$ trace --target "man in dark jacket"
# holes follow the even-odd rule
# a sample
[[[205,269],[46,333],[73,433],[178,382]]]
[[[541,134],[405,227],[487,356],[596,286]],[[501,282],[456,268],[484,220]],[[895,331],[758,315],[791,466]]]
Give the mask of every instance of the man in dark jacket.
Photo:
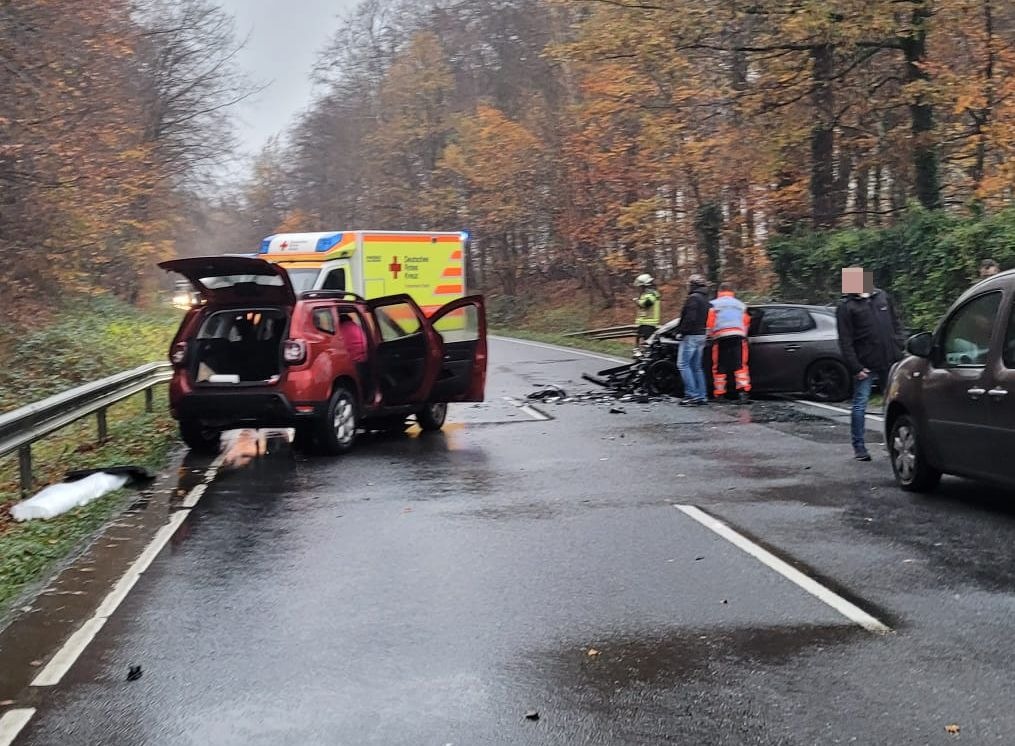
[[[846,364],[855,380],[851,422],[851,433],[854,456],[859,461],[871,461],[865,442],[866,411],[873,384],[877,381],[884,389],[891,366],[903,356],[905,333],[890,297],[887,293],[873,286],[872,273],[864,273],[862,268],[845,268],[843,272],[843,297],[837,308],[837,321],[839,345]]]
[[[689,292],[681,313],[679,324],[675,331],[680,337],[677,365],[684,383],[685,397],[679,403],[683,405],[707,405],[707,394],[703,363],[703,353],[706,341],[706,334],[708,315],[710,309],[707,280],[699,274],[693,274],[689,279]]]

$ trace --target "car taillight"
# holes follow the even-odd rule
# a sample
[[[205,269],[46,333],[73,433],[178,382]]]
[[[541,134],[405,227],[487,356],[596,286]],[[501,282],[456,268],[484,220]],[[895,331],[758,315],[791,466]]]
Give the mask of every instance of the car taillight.
[[[170,359],[173,365],[178,366],[182,366],[185,362],[187,354],[187,342],[177,342],[172,348],[170,355]]]
[[[306,343],[302,340],[286,340],[283,344],[283,358],[286,363],[292,365],[297,365],[304,362],[306,358]]]

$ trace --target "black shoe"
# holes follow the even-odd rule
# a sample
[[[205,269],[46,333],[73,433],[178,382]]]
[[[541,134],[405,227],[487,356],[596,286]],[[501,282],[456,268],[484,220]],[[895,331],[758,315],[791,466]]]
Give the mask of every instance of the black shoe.
[[[698,399],[691,402],[696,406],[704,406],[708,404],[709,403],[707,399]]]
[[[865,450],[858,450],[854,452],[854,459],[858,461],[865,462],[869,462],[872,460],[870,454]]]
[[[689,398],[685,398],[678,401],[679,406],[689,406],[694,404],[696,400]]]

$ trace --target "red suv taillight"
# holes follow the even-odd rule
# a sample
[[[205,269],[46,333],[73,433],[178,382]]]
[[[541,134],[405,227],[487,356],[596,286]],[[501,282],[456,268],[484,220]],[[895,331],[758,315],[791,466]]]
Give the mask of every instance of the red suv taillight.
[[[283,344],[283,358],[286,364],[293,365],[298,365],[306,361],[307,350],[306,343],[302,340],[286,340]]]
[[[170,354],[170,360],[174,366],[180,367],[184,365],[187,355],[187,343],[182,341],[173,345]]]

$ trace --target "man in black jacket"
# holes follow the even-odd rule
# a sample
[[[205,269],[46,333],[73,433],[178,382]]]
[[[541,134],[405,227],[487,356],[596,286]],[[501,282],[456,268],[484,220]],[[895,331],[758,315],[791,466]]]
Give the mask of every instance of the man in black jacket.
[[[710,307],[708,296],[708,281],[700,274],[693,274],[689,279],[689,292],[681,313],[679,324],[675,331],[680,337],[677,365],[684,383],[685,397],[679,403],[683,405],[707,405],[707,394],[703,363],[703,353],[706,341],[707,318]]]
[[[855,379],[851,421],[851,433],[854,458],[860,461],[871,461],[865,443],[866,411],[873,384],[877,381],[884,389],[891,366],[903,356],[905,333],[890,297],[887,293],[874,287],[872,273],[866,273],[860,268],[843,268],[842,280],[844,296],[837,307],[837,321],[839,345],[849,371]]]

